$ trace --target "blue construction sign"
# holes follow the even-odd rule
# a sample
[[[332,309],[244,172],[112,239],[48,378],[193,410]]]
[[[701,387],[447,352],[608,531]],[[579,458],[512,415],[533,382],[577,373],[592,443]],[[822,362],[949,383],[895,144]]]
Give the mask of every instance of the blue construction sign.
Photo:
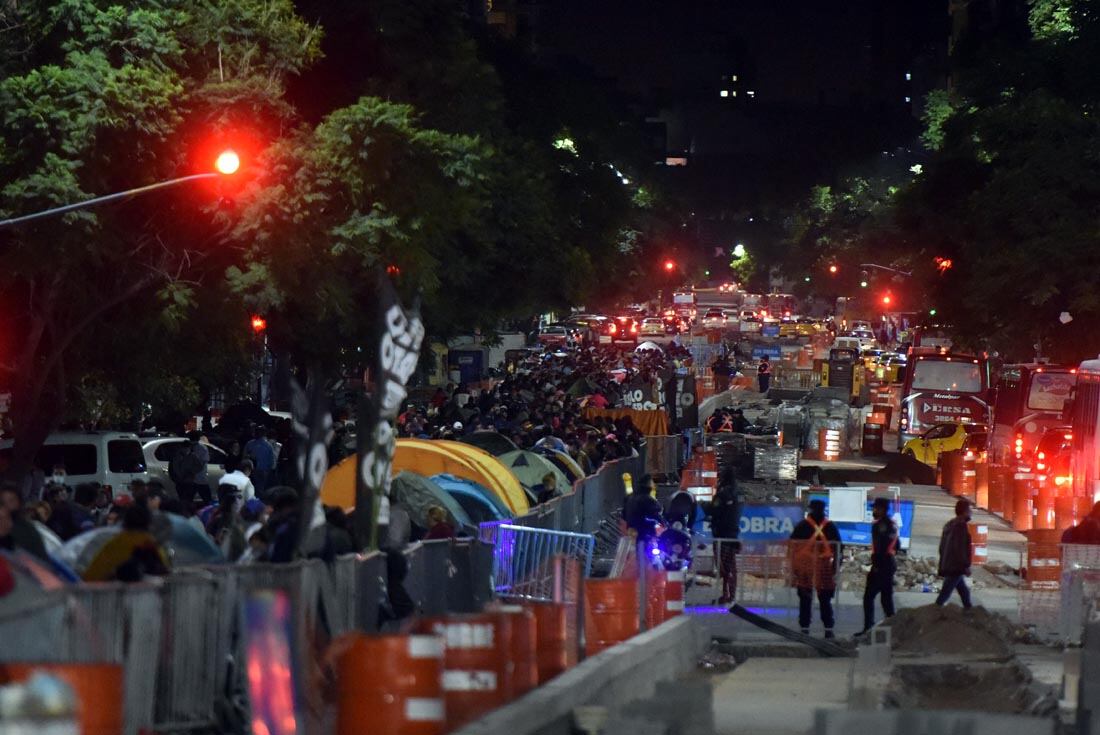
[[[872,511],[873,499],[868,499],[865,514],[865,520],[861,522],[844,522],[834,521],[844,544],[867,546],[871,546],[871,525],[873,520]],[[897,525],[899,530],[899,545],[901,549],[908,550],[911,542],[915,503],[911,500],[901,500],[896,502],[891,499],[891,517]],[[827,493],[810,493],[808,499],[812,500],[817,499],[825,502],[827,514],[829,498]]]
[[[740,540],[745,541],[768,541],[788,539],[795,525],[804,517],[805,512],[801,503],[766,504],[748,504],[742,505],[740,523]]]

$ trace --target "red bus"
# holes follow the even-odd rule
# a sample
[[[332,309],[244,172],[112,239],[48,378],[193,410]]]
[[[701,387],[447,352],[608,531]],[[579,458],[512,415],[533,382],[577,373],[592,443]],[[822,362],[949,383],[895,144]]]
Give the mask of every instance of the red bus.
[[[1063,412],[1066,403],[1070,398],[1077,380],[1077,368],[1035,363],[1003,365],[996,386],[993,401],[993,422],[989,450],[992,461],[1000,463],[1030,455],[1045,431],[1055,426],[1064,425]]]
[[[1087,497],[1094,502],[1100,502],[1100,358],[1081,362],[1078,371],[1078,377],[1072,401],[1067,411],[1071,419],[1072,429],[1072,449],[1071,462],[1073,495]]]
[[[990,418],[988,396],[990,387],[988,361],[971,355],[952,353],[942,349],[913,347],[909,352],[901,396],[899,427],[899,451],[906,441],[916,437],[937,423],[966,423],[988,425]]]

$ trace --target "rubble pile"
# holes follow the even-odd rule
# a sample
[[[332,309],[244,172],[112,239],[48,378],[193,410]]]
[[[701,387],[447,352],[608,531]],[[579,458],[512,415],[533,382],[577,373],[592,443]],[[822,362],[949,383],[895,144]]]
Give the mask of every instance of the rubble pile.
[[[971,710],[1056,718],[1058,711],[1058,699],[1050,687],[1035,682],[1027,668],[1016,662],[1006,665],[916,665],[895,667],[891,690],[886,693],[884,704],[889,708],[947,710]]]
[[[934,557],[921,557],[901,555],[896,557],[897,569],[894,587],[895,591],[929,591],[938,590],[940,581],[937,576],[938,559]],[[865,583],[866,574],[871,570],[871,553],[868,548],[858,547],[845,547],[840,579],[841,589],[862,589]],[[982,582],[971,580],[971,588],[982,589]]]

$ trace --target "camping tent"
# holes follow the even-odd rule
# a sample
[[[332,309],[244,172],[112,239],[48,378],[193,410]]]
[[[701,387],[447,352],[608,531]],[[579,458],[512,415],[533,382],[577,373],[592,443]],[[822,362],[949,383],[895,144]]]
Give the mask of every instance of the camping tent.
[[[493,491],[475,482],[444,473],[436,475],[430,478],[432,482],[439,486],[459,504],[476,525],[485,522],[508,521],[514,517],[514,513],[507,507]]]
[[[456,528],[465,530],[472,535],[477,534],[477,525],[459,503],[445,490],[428,478],[412,472],[402,471],[394,477],[391,486],[392,501],[402,503],[408,510],[412,521],[423,529],[429,528],[426,511],[433,506],[438,506],[446,510]]]
[[[471,480],[494,492],[513,515],[521,515],[529,509],[530,505],[520,483],[501,462],[483,450],[459,442],[397,439],[392,471],[395,475],[403,471],[409,471],[427,477],[444,473]],[[355,468],[356,456],[352,455],[332,468],[326,476],[321,489],[322,502],[346,508],[353,507],[355,502]]]
[[[495,431],[477,431],[458,439],[463,443],[478,447],[497,457],[503,454],[519,449],[512,440]]]
[[[542,478],[549,473],[555,475],[559,492],[566,492],[573,486],[569,477],[549,460],[541,455],[531,451],[523,450],[516,450],[500,457],[500,459],[519,480],[523,484],[529,487],[533,487],[542,483]]]

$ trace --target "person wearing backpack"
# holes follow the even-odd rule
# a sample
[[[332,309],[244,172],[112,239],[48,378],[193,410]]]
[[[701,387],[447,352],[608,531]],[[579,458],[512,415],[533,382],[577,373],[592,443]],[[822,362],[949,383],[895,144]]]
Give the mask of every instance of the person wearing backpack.
[[[209,462],[209,452],[201,440],[206,437],[190,436],[185,444],[178,450],[169,463],[169,475],[175,484],[178,495],[189,515],[194,511],[194,498],[197,493],[202,501],[200,507],[211,505],[212,498],[207,479],[207,466]]]

